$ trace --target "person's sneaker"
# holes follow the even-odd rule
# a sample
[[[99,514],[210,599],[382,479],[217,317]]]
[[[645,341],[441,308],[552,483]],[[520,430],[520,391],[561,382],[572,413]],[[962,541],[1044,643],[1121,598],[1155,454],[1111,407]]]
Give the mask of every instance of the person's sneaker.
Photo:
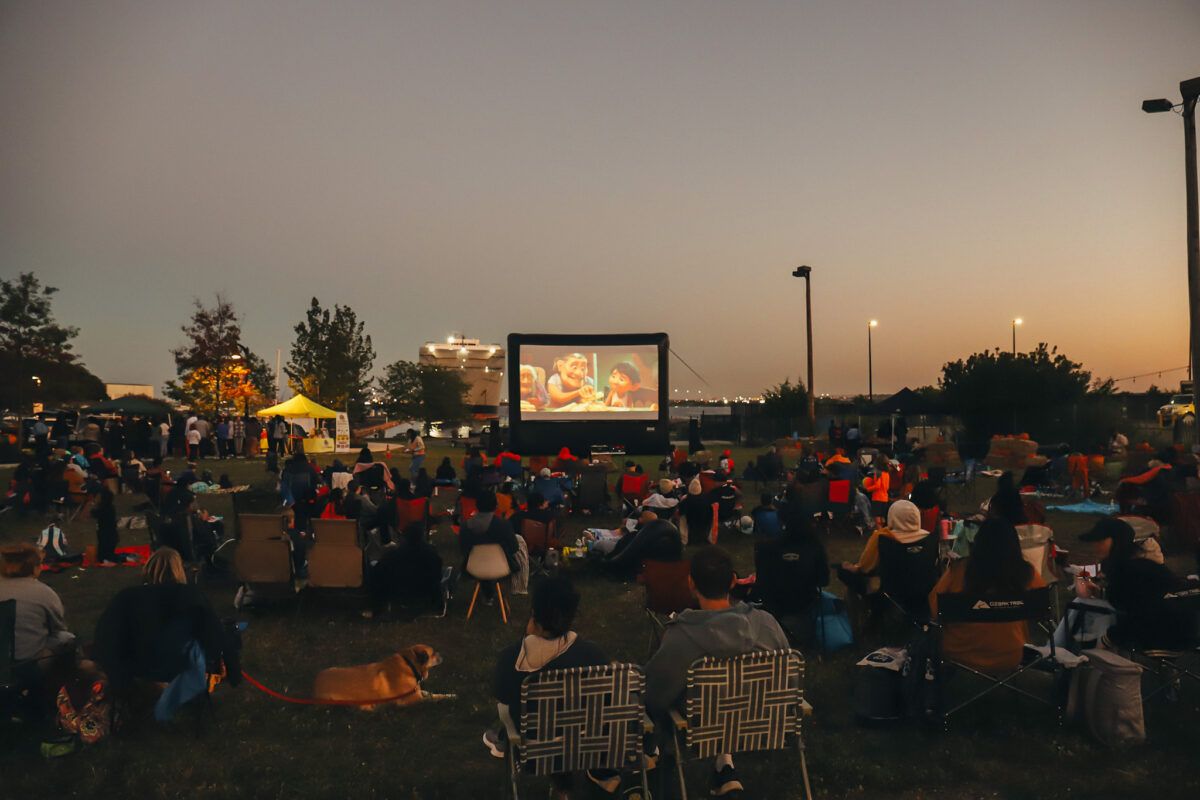
[[[606,793],[614,796],[620,787],[621,780],[619,773],[605,778],[598,777],[589,770],[586,774],[590,782],[601,788]]]
[[[502,759],[506,757],[508,743],[506,736],[494,729],[487,729],[482,736],[482,741],[494,758]]]
[[[735,768],[730,765],[713,774],[711,795],[718,797],[738,797],[743,790],[743,786],[738,778]]]

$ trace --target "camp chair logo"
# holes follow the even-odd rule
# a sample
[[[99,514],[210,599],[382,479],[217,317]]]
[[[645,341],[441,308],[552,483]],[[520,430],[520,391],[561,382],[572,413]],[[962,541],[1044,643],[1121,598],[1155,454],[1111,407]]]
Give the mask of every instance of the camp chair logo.
[[[1007,601],[997,600],[989,602],[984,600],[979,600],[972,606],[972,610],[980,610],[1003,609],[1018,608],[1023,606],[1024,602],[1020,600],[1015,600]]]
[[[1169,592],[1163,595],[1163,599],[1181,599],[1200,596],[1200,588],[1194,588],[1173,592]]]
[[[887,664],[894,663],[895,659],[892,655],[877,652],[873,652],[866,657],[866,661],[877,664]]]

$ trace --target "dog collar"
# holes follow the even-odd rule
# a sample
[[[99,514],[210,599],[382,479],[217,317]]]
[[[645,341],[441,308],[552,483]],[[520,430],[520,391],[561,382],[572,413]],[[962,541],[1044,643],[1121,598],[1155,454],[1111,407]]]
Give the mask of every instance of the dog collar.
[[[424,681],[419,667],[405,654],[401,656],[405,662],[410,668],[418,685],[419,685]]]

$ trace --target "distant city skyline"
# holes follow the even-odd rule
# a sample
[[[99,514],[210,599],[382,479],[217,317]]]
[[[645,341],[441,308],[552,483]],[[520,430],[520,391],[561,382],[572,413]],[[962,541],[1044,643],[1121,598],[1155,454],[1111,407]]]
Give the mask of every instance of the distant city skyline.
[[[511,332],[668,332],[674,349],[708,381],[714,396],[754,395],[784,379],[805,377],[803,287],[790,270],[812,265],[816,393],[850,395],[867,392],[867,321],[879,319],[873,340],[875,396],[936,382],[942,364],[986,348],[1010,349],[1011,320],[1020,316],[1019,349],[1047,341],[1102,379],[1173,370],[1120,388],[1177,387],[1188,355],[1182,133],[1177,115],[1143,115],[1141,99],[1178,96],[1178,81],[1199,75],[1200,3],[1043,2],[637,2],[383,3],[122,1],[85,4],[51,1],[0,5],[0,276],[29,271],[60,290],[53,303],[58,320],[82,329],[74,349],[104,382],[150,383],[161,393],[194,298],[230,297],[242,315],[246,344],[273,366],[278,348],[284,360],[310,297],[353,307],[376,343],[376,370],[453,331],[498,344]],[[675,360],[671,388],[710,390]]]

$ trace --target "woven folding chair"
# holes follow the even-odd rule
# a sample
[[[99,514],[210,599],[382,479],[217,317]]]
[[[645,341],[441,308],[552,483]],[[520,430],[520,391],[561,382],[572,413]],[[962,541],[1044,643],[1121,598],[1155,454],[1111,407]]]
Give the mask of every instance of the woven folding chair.
[[[646,772],[642,763],[643,740],[647,723],[643,698],[644,676],[640,667],[633,664],[612,664],[535,673],[522,683],[519,730],[509,729],[508,766],[513,798],[519,798],[519,782],[522,772],[539,776],[599,769],[639,769],[643,797],[649,797]]]
[[[812,798],[801,726],[802,718],[811,715],[813,709],[803,698],[804,658],[798,650],[758,651],[724,659],[705,657],[694,662],[688,670],[686,696],[686,718],[676,710],[671,712],[676,765],[681,796],[685,800],[687,793],[683,766],[685,749],[690,759],[709,759],[723,754],[786,749],[795,746],[798,751],[806,798]]]

